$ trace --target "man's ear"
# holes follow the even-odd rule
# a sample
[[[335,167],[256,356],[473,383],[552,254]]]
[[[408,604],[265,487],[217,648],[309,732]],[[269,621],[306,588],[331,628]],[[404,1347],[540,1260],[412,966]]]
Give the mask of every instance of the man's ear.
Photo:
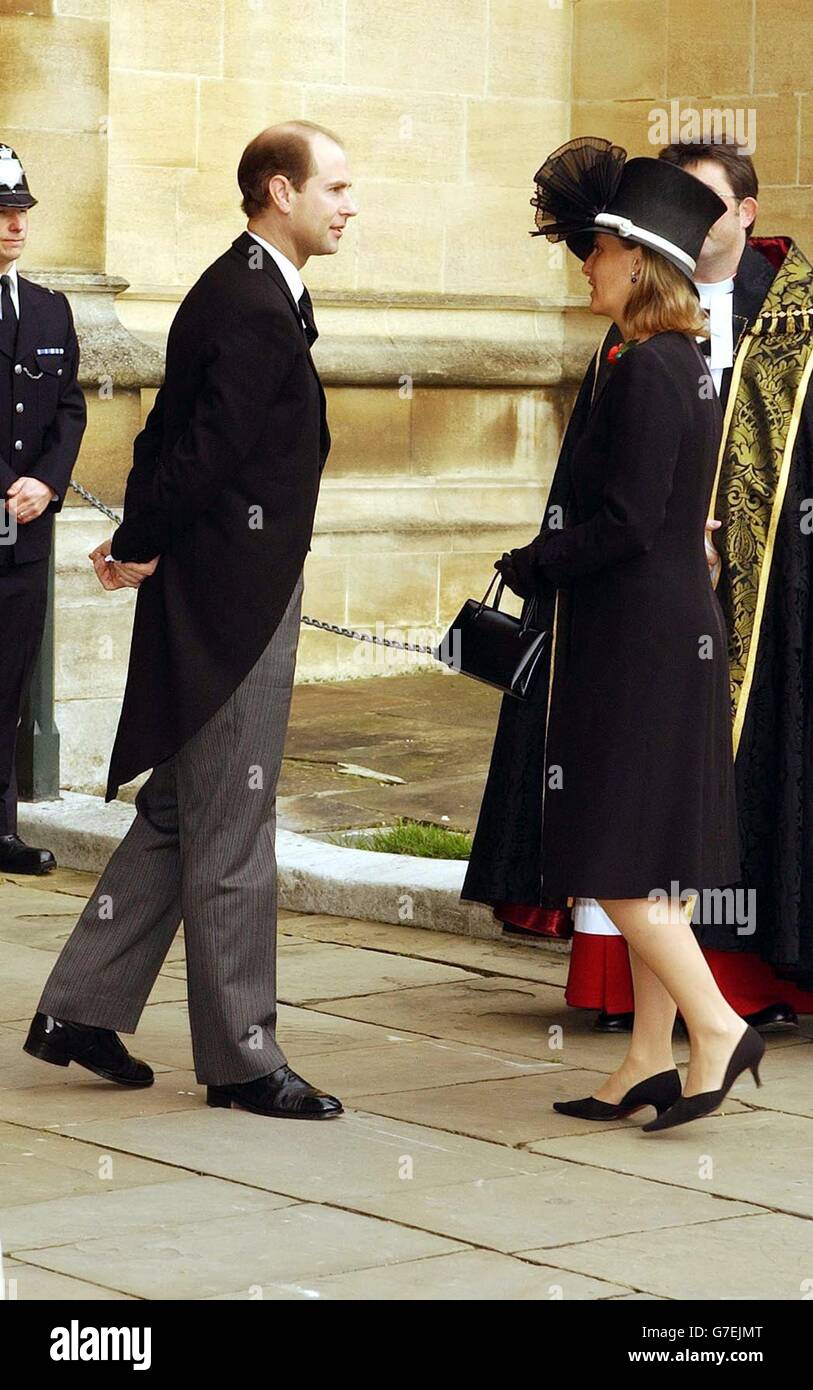
[[[284,174],[275,174],[268,180],[268,193],[271,201],[281,212],[288,213],[291,209],[291,184]]]
[[[758,201],[754,198],[749,196],[743,199],[740,203],[739,209],[741,224],[746,232],[749,231],[756,219],[758,212]]]

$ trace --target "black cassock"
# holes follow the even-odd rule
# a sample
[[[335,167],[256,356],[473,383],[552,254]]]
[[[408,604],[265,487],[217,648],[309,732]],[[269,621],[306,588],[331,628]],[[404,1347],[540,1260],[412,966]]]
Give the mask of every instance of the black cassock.
[[[720,406],[697,345],[684,334],[664,333],[629,349],[602,374],[591,406],[588,372],[567,432],[547,511],[546,526],[531,547],[513,554],[536,579],[549,623],[556,589],[559,594],[550,699],[544,671],[527,706],[505,696],[484,799],[462,896],[474,900],[539,903],[544,896],[645,897],[650,893],[710,888],[738,882],[740,869],[734,794],[726,633],[722,610],[709,580],[703,536],[722,426]],[[565,528],[548,523],[565,500]]]
[[[106,800],[113,799],[120,785],[171,756],[218,710],[260,657],[285,611],[309,549],[321,474],[330,446],[323,393],[296,304],[278,267],[247,232],[207,269],[180,305],[168,337],[165,381],[134,448],[134,462],[127,482],[123,523],[114,534],[112,550],[115,559],[145,561],[161,554],[157,571],[139,586],[123,708],[111,759]]]

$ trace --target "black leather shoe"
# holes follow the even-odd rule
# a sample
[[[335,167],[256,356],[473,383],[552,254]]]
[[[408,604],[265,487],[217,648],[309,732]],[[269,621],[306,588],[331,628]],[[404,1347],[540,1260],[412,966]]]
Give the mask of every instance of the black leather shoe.
[[[58,866],[52,851],[42,848],[36,848],[26,845],[16,834],[0,836],[0,871],[5,870],[12,873],[39,875],[50,872]]]
[[[597,1016],[593,1026],[596,1031],[615,1033],[632,1031],[634,1020],[634,1012],[620,1013],[613,1014],[601,1011]]]
[[[568,1102],[553,1102],[553,1109],[568,1116],[590,1120],[603,1121],[626,1117],[634,1112],[647,1106],[653,1106],[659,1115],[674,1106],[681,1093],[681,1084],[677,1068],[654,1075],[638,1083],[626,1093],[619,1103],[607,1103],[592,1096]]]
[[[753,1013],[744,1016],[745,1022],[755,1029],[781,1029],[798,1026],[798,1017],[795,1010],[788,1003],[778,1002]]]
[[[154,1083],[154,1073],[146,1063],[131,1056],[114,1031],[55,1019],[38,1011],[31,1024],[23,1050],[34,1057],[58,1066],[67,1066],[73,1061],[106,1080],[130,1087],[145,1087]]]
[[[343,1107],[338,1099],[313,1087],[285,1064],[272,1073],[249,1082],[207,1086],[207,1105],[214,1107],[231,1108],[232,1104],[255,1113],[272,1117],[303,1119],[327,1119],[343,1114]]]
[[[708,1115],[714,1112],[723,1101],[739,1075],[746,1069],[750,1069],[757,1086],[761,1086],[759,1067],[766,1048],[764,1041],[754,1029],[747,1025],[729,1060],[724,1077],[723,1085],[719,1090],[680,1097],[666,1112],[642,1127],[644,1131],[650,1132],[664,1130]]]

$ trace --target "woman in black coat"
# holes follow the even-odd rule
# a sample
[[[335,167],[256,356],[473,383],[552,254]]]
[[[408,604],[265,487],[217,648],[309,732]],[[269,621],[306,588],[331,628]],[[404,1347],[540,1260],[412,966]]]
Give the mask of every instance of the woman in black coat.
[[[720,406],[696,339],[705,324],[691,277],[703,237],[725,208],[718,196],[683,171],[656,159],[632,159],[603,140],[572,141],[551,157],[536,176],[539,231],[580,253],[592,289],[591,310],[614,319],[623,337],[570,460],[571,511],[564,527],[547,529],[527,546],[510,552],[496,565],[514,592],[557,603],[556,640],[546,705],[542,783],[541,893],[596,898],[628,941],[635,989],[635,1024],[627,1057],[593,1096],[555,1108],[587,1118],[610,1119],[653,1104],[659,1115],[645,1129],[664,1129],[713,1112],[744,1068],[757,1072],[765,1043],[723,999],[682,907],[687,897],[737,883],[740,874],[733,772],[726,634],[722,612],[710,580],[704,546],[704,530],[721,432]],[[682,1096],[670,1041],[677,1008],[688,1028],[692,1055]],[[730,894],[720,895],[719,907],[730,909]]]

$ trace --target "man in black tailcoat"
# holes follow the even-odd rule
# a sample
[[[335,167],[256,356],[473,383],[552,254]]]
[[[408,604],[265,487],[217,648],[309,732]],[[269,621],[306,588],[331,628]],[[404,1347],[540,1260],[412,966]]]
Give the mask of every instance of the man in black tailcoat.
[[[276,1040],[276,926],[275,799],[293,683],[303,581],[321,475],[330,444],[322,386],[309,349],[318,334],[300,270],[311,255],[334,254],[355,211],[345,153],[335,135],[299,120],[262,132],[245,150],[237,172],[248,229],[207,269],[183,300],[169,333],[164,384],[135,447],[121,527],[91,555],[104,587],[139,586],[127,683],[109,774],[106,800],[147,767],[154,771],[136,797],[137,819],[116,851],[46,984],[26,1045],[29,1053],[58,1064],[73,1060],[119,1084],[150,1085],[152,1070],[127,1052],[116,1031],[132,1032],[183,916],[194,1065],[210,1105],[244,1107],[260,1114],[319,1119],[341,1114],[341,1104],[292,1072]]]

